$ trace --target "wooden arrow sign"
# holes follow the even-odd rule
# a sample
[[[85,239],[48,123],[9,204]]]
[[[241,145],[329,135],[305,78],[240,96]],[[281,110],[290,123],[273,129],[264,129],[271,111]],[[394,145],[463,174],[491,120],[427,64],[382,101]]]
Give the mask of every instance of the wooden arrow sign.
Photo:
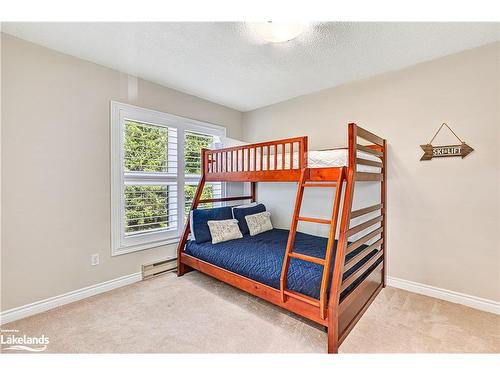
[[[445,123],[443,123],[433,137],[429,143],[424,145],[420,145],[420,146],[424,152],[420,160],[422,161],[426,160],[430,160],[435,157],[462,157],[462,159],[472,152],[474,149],[461,140],[449,126]],[[461,144],[455,145],[434,146],[431,144],[443,127],[447,127],[450,132],[461,142]]]
[[[461,145],[434,146],[430,144],[420,145],[424,152],[420,160],[430,160],[434,157],[456,157],[460,156],[463,158],[475,150],[464,142],[463,141]]]

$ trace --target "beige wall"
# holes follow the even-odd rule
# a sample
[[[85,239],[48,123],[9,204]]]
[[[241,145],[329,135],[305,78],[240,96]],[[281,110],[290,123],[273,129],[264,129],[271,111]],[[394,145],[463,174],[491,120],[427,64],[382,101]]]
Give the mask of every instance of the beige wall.
[[[110,257],[110,146],[109,101],[116,100],[221,125],[227,127],[229,137],[241,137],[241,113],[225,107],[142,80],[136,80],[116,71],[66,55],[2,34],[2,217],[1,311],[140,271],[140,264],[173,255],[175,246],[158,248],[115,257]],[[100,266],[90,266],[91,253],[100,253]]]
[[[388,272],[391,276],[498,301],[500,297],[499,186],[500,181],[499,126],[499,42],[370,79],[300,97],[243,114],[243,136],[246,141],[259,141],[291,136],[308,135],[311,149],[345,146],[347,141],[347,123],[356,122],[389,140],[388,175]],[[476,150],[465,159],[451,158],[420,162],[421,150],[418,145],[427,143],[442,122],[448,122],[457,133]],[[289,224],[295,190],[291,184],[287,189],[271,184],[259,187],[259,198],[273,207],[274,220],[282,227]],[[454,138],[445,133],[436,142],[454,142]],[[312,205],[309,200],[304,209],[318,211],[317,201]]]

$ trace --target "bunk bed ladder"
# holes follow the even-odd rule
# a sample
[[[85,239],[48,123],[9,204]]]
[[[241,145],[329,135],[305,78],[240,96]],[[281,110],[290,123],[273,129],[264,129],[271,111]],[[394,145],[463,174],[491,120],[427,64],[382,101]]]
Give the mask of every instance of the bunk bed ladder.
[[[327,293],[332,254],[335,243],[335,238],[343,183],[345,176],[345,169],[342,167],[337,179],[332,183],[318,183],[308,182],[310,175],[310,168],[302,169],[297,191],[293,216],[284,258],[280,280],[280,289],[282,302],[286,302],[287,297],[294,298],[310,304],[319,308],[321,318],[325,319],[327,311]],[[320,296],[319,300],[310,297],[287,289],[287,277],[290,263],[292,258],[314,263],[323,266],[323,270],[320,291]],[[304,254],[293,252],[293,247],[299,221],[303,221],[329,225],[330,226],[328,240],[324,259],[310,256]],[[330,188],[334,187],[336,188],[331,219],[324,219],[300,216],[300,209],[302,204],[304,189],[310,187]]]

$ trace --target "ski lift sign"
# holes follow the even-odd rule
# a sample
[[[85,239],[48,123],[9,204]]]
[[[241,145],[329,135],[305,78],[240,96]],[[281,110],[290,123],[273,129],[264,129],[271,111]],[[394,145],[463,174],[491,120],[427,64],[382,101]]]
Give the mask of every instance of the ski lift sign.
[[[472,152],[474,149],[461,140],[446,123],[443,123],[429,143],[424,145],[420,145],[420,146],[424,152],[420,160],[422,161],[426,160],[430,160],[436,157],[461,157],[462,159]],[[444,126],[446,126],[460,142],[460,144],[453,145],[433,146],[432,142]]]

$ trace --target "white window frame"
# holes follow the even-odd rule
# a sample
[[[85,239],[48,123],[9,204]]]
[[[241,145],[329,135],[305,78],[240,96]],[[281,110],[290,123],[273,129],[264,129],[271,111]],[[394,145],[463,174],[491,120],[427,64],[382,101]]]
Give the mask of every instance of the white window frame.
[[[186,218],[184,212],[184,203],[185,197],[184,190],[185,178],[184,147],[185,130],[187,130],[209,135],[226,137],[226,128],[213,124],[119,102],[111,100],[110,104],[111,142],[111,255],[115,256],[178,242],[181,235]],[[138,183],[155,179],[159,182],[171,181],[177,183],[177,215],[178,219],[176,228],[125,236],[124,188],[125,184],[124,157],[124,145],[125,129],[124,124],[126,119],[154,125],[168,127],[177,129],[177,161],[178,165],[176,177],[159,175],[153,176],[145,175],[143,180],[138,172],[136,175]],[[194,176],[190,175],[186,177],[192,182]],[[225,194],[225,183],[222,187],[222,194]]]

